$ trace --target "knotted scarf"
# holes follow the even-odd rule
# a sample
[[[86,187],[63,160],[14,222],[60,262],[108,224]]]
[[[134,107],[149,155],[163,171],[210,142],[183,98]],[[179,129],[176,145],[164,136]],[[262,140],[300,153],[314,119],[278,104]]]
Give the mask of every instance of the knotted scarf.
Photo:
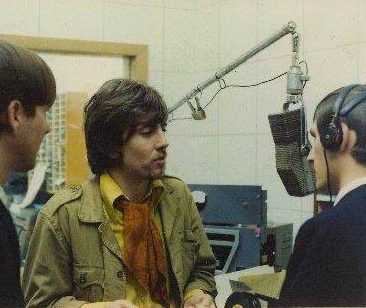
[[[158,228],[154,222],[151,213],[153,204],[151,195],[149,198],[145,199],[143,203],[135,203],[130,201],[124,200],[117,205],[123,212],[124,238],[124,260],[129,271],[136,279],[143,289],[148,292],[153,301],[161,303],[165,307],[169,307],[169,301],[166,284],[166,269],[164,247],[160,233]]]

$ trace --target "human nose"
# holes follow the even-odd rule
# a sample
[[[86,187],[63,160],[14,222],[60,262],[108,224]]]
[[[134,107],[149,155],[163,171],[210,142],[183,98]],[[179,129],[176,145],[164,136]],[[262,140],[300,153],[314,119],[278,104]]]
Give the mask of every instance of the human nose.
[[[47,120],[45,122],[45,135],[47,135],[50,131],[50,126]]]
[[[310,151],[307,157],[307,161],[311,161],[310,162],[314,161],[314,147],[311,147]]]
[[[158,148],[160,149],[164,149],[168,147],[169,146],[169,142],[168,141],[164,130],[160,127],[159,126],[157,133],[157,141],[156,143]]]

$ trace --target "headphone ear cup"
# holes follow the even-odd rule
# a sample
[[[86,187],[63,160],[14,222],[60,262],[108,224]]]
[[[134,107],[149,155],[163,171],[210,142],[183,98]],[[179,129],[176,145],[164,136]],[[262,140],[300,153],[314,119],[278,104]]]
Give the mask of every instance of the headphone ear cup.
[[[321,142],[323,146],[325,149],[334,151],[339,150],[341,144],[343,140],[343,134],[342,129],[339,123],[333,124],[335,123],[330,123],[324,130],[322,134],[321,135]]]

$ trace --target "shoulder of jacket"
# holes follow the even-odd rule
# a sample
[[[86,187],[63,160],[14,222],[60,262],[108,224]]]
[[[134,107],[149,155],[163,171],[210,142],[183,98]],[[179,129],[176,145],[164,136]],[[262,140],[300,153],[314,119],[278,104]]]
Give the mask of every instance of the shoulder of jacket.
[[[83,189],[82,185],[78,184],[74,184],[76,185],[71,185],[53,195],[45,205],[42,211],[42,212],[48,216],[52,216],[56,211],[64,205],[72,201],[77,199],[82,195]]]
[[[190,192],[190,190],[188,186],[184,181],[177,177],[173,176],[164,176],[162,179],[163,185],[167,188],[167,192],[169,193],[173,193],[174,192],[180,194],[186,194]]]
[[[184,181],[177,177],[168,175],[166,175],[162,178],[162,182],[171,186],[184,186],[187,184]]]

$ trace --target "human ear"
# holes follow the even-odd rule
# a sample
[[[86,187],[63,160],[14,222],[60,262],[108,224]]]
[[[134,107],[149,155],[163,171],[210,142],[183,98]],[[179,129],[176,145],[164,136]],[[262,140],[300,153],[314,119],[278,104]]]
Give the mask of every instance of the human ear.
[[[121,157],[121,150],[119,149],[114,149],[109,153],[109,157],[112,159],[117,159]]]
[[[343,136],[343,140],[340,146],[340,150],[341,152],[346,151],[350,151],[354,146],[356,142],[356,132],[348,127],[348,125],[342,122],[340,123],[342,130]]]
[[[110,153],[109,156],[111,159],[117,159],[119,157],[119,153],[115,151],[114,151]]]
[[[18,130],[23,121],[27,116],[23,107],[22,103],[18,100],[12,100],[9,104],[6,110],[5,120],[7,124],[12,131],[14,131]]]

